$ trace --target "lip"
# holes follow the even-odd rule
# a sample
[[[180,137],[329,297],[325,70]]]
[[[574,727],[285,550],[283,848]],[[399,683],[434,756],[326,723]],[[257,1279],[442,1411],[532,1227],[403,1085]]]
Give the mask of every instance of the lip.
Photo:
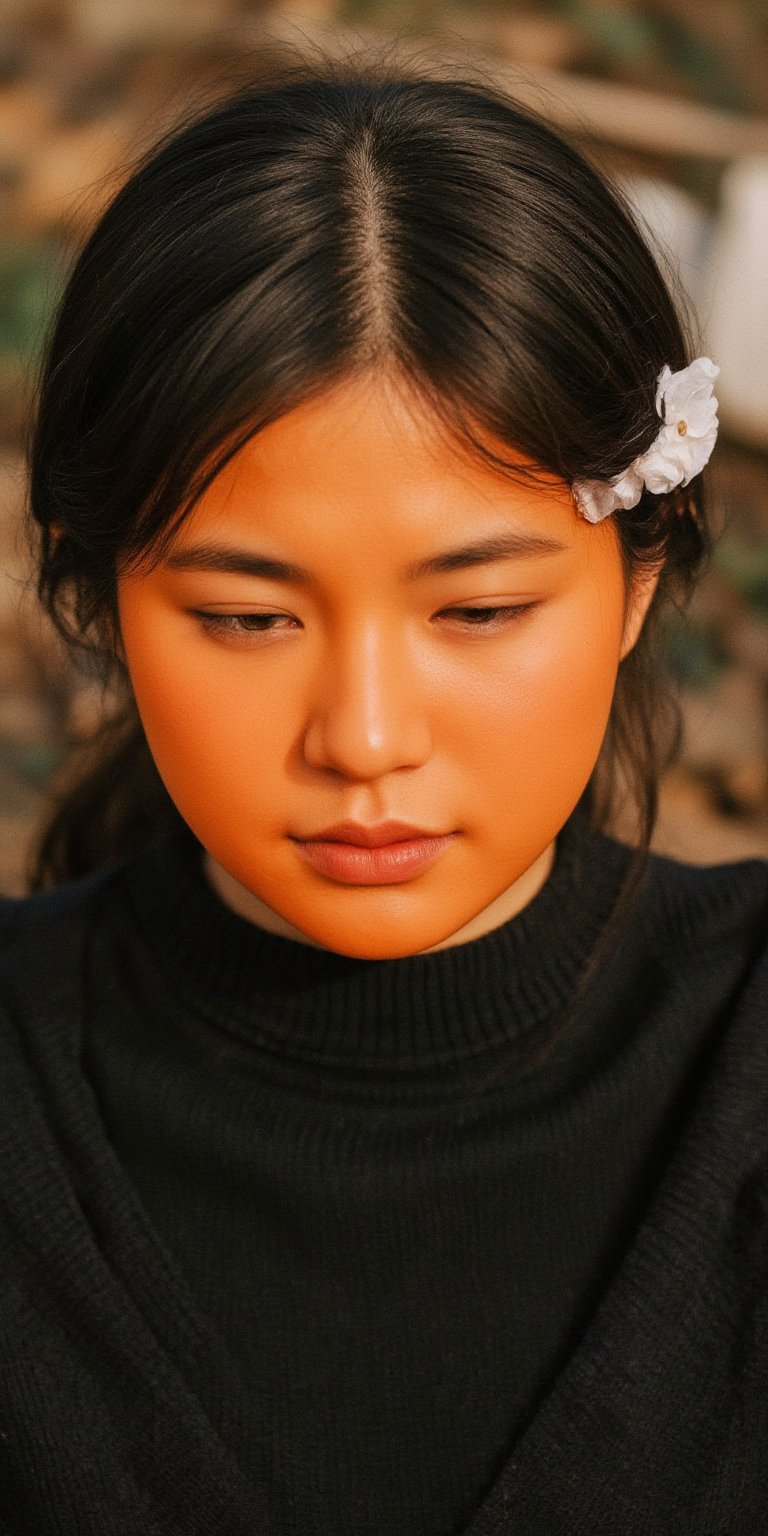
[[[367,825],[350,821],[343,821],[295,840],[302,842],[333,842],[373,849],[399,842],[438,838],[447,835],[435,831],[422,828],[396,820],[388,820],[375,825]]]
[[[321,874],[337,882],[350,885],[382,885],[406,882],[434,865],[458,833],[444,835],[408,837],[372,846],[336,840],[294,840],[302,858]]]

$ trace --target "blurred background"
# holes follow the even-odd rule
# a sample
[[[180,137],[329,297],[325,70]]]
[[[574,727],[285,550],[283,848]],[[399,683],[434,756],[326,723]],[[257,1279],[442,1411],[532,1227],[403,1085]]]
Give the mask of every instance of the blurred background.
[[[435,67],[477,67],[564,129],[627,191],[690,315],[699,348],[720,363],[721,435],[709,474],[720,536],[714,560],[685,619],[670,622],[666,643],[684,707],[683,757],[664,782],[656,847],[701,862],[768,853],[768,0],[391,0],[0,0],[0,893],[22,893],[30,839],[76,746],[96,727],[102,705],[95,684],[74,668],[36,606],[22,526],[25,491],[24,446],[42,337],[75,251],[136,153],[188,107],[281,59],[343,53],[387,42]]]

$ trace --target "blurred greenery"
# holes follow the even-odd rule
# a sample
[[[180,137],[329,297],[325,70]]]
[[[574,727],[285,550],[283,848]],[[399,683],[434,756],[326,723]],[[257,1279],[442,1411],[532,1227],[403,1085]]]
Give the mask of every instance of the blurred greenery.
[[[59,768],[66,758],[67,750],[63,742],[20,743],[11,736],[3,733],[0,737],[0,757],[4,763],[12,769],[21,781],[36,786],[44,786],[49,783],[54,772]]]
[[[38,356],[44,339],[59,289],[58,260],[59,254],[55,246],[47,242],[6,241],[0,244],[0,354],[28,361]]]
[[[768,544],[765,539],[759,540],[750,537],[732,526],[715,547],[713,562],[750,607],[768,617]],[[765,640],[768,646],[768,632]]]
[[[678,75],[681,81],[691,85],[714,106],[742,112],[750,107],[749,94],[744,83],[734,72],[723,52],[712,40],[696,29],[669,3],[627,6],[583,0],[562,0],[553,8],[574,21],[599,52],[603,65],[609,70],[623,64],[641,64],[651,69],[655,65]],[[734,29],[740,26],[739,5],[732,5]]]
[[[590,41],[609,59],[615,62],[644,56],[651,60],[657,45],[657,31],[654,18],[641,9],[618,8],[614,5],[590,3],[590,0],[564,0],[553,8],[576,22]]]
[[[698,620],[690,614],[682,615],[673,611],[667,618],[664,633],[665,657],[673,678],[679,687],[699,692],[710,688],[728,666],[729,659],[719,627],[714,622]]]

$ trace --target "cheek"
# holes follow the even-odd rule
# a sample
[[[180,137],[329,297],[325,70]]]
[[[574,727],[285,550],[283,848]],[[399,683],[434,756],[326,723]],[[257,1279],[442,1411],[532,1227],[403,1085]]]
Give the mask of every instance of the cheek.
[[[603,737],[611,705],[618,665],[618,637],[603,636],[604,645],[595,637],[571,634],[566,642],[545,647],[527,676],[521,679],[521,705],[532,726],[548,746],[543,759],[581,764],[585,757],[596,755]]]
[[[619,663],[622,615],[618,607],[590,627],[574,623],[574,616],[564,612],[531,630],[530,638],[510,652],[511,664],[495,673],[477,693],[465,738],[473,755],[480,795],[508,814],[514,809],[516,826],[536,821],[553,836],[580,797],[593,771],[607,727]],[[541,828],[532,842],[544,836]]]
[[[151,753],[169,793],[184,817],[196,819],[196,808],[237,811],[237,803],[250,788],[251,799],[255,775],[263,782],[270,762],[274,763],[282,732],[278,699],[268,698],[248,685],[247,669],[237,665],[220,665],[215,648],[190,642],[189,632],[132,596],[124,595],[119,603],[123,646],[132,688]]]

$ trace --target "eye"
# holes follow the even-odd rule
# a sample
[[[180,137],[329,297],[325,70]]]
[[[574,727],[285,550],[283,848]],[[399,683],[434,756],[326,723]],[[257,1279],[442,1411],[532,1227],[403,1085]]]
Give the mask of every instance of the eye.
[[[443,615],[460,615],[466,628],[478,630],[499,630],[520,618],[538,606],[536,601],[521,604],[481,607],[466,606],[443,610]]]
[[[293,623],[288,615],[268,612],[253,612],[241,614],[220,614],[197,610],[190,610],[193,617],[197,619],[204,630],[210,633],[231,635],[236,638],[271,633],[276,629],[279,623]]]

